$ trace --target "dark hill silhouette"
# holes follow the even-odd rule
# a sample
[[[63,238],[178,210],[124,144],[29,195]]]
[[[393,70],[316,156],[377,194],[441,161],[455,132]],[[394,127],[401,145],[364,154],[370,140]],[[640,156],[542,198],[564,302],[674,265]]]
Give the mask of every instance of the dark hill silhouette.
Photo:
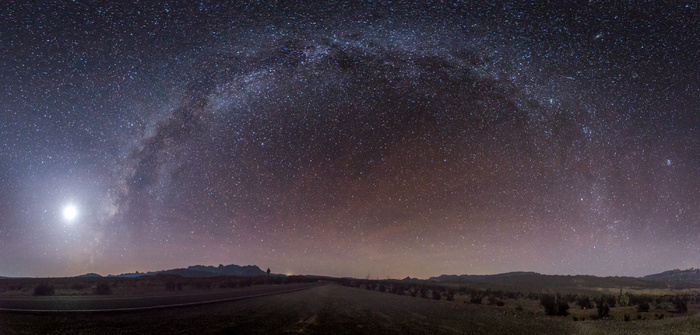
[[[255,265],[240,266],[232,264],[224,266],[220,264],[218,267],[210,266],[197,265],[188,267],[187,270],[211,273],[221,275],[244,276],[255,276],[266,275],[267,273]]]
[[[682,270],[676,269],[655,274],[653,274],[642,277],[642,279],[649,281],[680,281],[685,282],[700,283],[700,269],[691,268],[686,270]]]
[[[75,277],[82,278],[101,278],[102,276],[98,274],[94,273],[88,273],[81,275]]]
[[[594,287],[609,288],[616,288],[621,286],[639,288],[665,288],[669,287],[669,283],[660,281],[646,280],[641,278],[629,277],[601,277],[586,275],[545,275],[533,272],[511,272],[502,274],[488,275],[442,275],[438,277],[432,277],[428,280],[440,282],[470,282],[534,288]],[[672,284],[675,288],[700,287],[700,282],[695,283],[678,281]]]
[[[117,275],[108,275],[108,277],[130,277],[151,276],[160,274],[171,275],[178,275],[184,277],[203,277],[226,276],[258,276],[267,275],[267,273],[255,265],[251,265],[241,266],[233,264],[225,266],[221,264],[217,267],[200,265],[189,266],[188,268],[182,268],[156,271],[128,273],[125,273]]]

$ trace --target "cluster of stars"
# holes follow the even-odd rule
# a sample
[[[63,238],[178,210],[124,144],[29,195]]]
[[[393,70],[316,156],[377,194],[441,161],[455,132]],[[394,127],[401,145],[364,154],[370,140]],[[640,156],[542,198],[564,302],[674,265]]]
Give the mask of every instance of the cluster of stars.
[[[700,153],[697,51],[699,28],[696,4],[548,4],[436,2],[292,4],[274,2],[223,4],[213,2],[124,4],[73,1],[59,4],[6,2],[0,10],[0,82],[0,214],[0,275],[72,275],[88,272],[112,273],[155,270],[196,264],[257,264],[277,272],[343,276],[428,277],[445,273],[481,274],[519,270],[561,274],[642,275],[675,267],[697,266],[700,207]]]

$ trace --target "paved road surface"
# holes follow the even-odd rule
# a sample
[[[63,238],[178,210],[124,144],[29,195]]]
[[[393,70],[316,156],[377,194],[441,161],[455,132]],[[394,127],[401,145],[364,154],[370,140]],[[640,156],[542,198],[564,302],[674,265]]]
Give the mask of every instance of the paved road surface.
[[[249,288],[236,290],[215,290],[199,293],[165,295],[124,297],[112,296],[61,296],[39,297],[30,296],[22,297],[0,297],[0,313],[7,312],[26,312],[30,313],[61,312],[103,312],[118,311],[141,310],[185,306],[219,302],[243,299],[267,295],[287,293],[306,289],[325,284],[321,283],[304,284],[267,285],[253,286]]]

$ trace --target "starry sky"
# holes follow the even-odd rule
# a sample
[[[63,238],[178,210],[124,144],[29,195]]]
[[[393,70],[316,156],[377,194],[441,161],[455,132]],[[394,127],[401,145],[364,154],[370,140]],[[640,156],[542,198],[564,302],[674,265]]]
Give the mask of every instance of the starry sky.
[[[214,1],[9,1],[0,7],[0,276],[68,276],[91,272],[103,274],[166,269],[198,264],[256,264],[277,273],[387,278],[428,277],[443,274],[486,274],[523,270],[549,274],[644,275],[670,269],[700,267],[700,5],[694,1],[571,1],[564,5],[542,1],[332,1],[251,1],[230,3]]]

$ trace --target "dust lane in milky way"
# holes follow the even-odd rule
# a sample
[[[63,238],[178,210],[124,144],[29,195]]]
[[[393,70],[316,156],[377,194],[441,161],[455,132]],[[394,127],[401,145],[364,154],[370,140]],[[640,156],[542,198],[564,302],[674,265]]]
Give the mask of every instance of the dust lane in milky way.
[[[522,270],[561,274],[642,275],[672,268],[696,267],[700,251],[700,149],[697,54],[700,22],[697,4],[579,4],[567,7],[523,5],[516,2],[390,3],[274,4],[270,3],[226,5],[206,1],[135,4],[78,2],[59,4],[4,3],[0,12],[0,82],[0,139],[0,276],[45,276],[146,271],[200,264],[257,264],[274,272],[366,277],[427,277],[444,273],[480,274]]]

